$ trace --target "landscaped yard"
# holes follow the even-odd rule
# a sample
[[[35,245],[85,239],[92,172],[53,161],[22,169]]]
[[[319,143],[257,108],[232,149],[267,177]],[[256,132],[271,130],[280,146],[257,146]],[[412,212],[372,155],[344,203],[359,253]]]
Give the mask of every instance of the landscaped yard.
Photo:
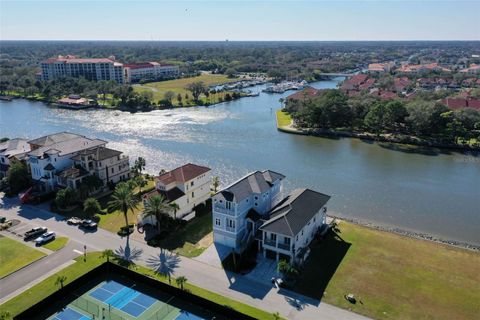
[[[69,266],[15,297],[0,306],[1,311],[7,311],[14,317],[34,304],[42,300],[60,288],[55,284],[56,280],[59,276],[66,276],[65,285],[76,279],[85,273],[93,269],[105,261],[102,257],[100,252],[88,253],[85,263],[83,260],[83,256],[76,259],[76,263]],[[223,296],[198,287],[187,282],[184,287],[194,294],[215,302],[221,305],[225,305],[258,319],[274,319],[274,317],[269,313]],[[168,283],[168,278],[149,269],[141,266],[135,266],[134,270],[139,273],[155,278],[161,282]],[[174,278],[172,283],[175,283]]]
[[[39,259],[46,255],[42,252],[34,249],[15,240],[11,239],[7,237],[0,236],[0,278],[5,276]]]
[[[61,249],[68,243],[69,239],[66,237],[59,237],[57,238],[56,238],[52,241],[43,245],[43,247],[53,251],[57,251]]]
[[[187,85],[194,82],[202,81],[207,87],[213,85],[219,85],[238,80],[229,78],[225,75],[209,74],[203,74],[198,77],[184,78],[173,80],[148,83],[141,85],[135,85],[133,89],[137,92],[152,92],[154,101],[157,102],[160,100],[164,99],[165,92],[170,91],[175,92],[175,97],[173,100],[173,105],[178,107],[179,103],[176,96],[181,93],[183,106],[188,106],[195,105],[192,99],[192,95],[186,88]],[[217,103],[220,98],[225,96],[224,92],[209,96],[208,100],[203,94],[200,98],[201,102]],[[185,94],[189,94],[189,100],[185,99]]]
[[[291,116],[287,113],[281,110],[277,110],[276,114],[277,116],[277,123],[279,127],[291,126],[292,119]]]
[[[330,237],[322,243],[313,245],[310,260],[302,274],[302,278],[296,287],[296,291],[316,298],[320,298],[324,301],[378,319],[475,319],[480,313],[480,272],[480,257],[479,253],[421,240],[414,239],[351,224],[341,221],[337,238]],[[359,302],[354,305],[345,300],[344,295],[353,293]]]
[[[212,224],[212,216],[210,207],[207,206],[203,212],[187,223],[185,227],[179,231],[170,233],[166,238],[160,241],[160,246],[184,256],[189,257],[195,257],[199,255],[213,243]]]

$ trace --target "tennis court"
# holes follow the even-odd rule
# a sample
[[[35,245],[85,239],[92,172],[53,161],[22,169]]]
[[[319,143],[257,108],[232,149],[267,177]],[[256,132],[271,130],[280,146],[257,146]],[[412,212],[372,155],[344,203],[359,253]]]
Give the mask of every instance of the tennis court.
[[[120,310],[136,318],[138,317],[154,304],[157,300],[145,294],[139,292],[132,288],[126,287],[114,281],[107,281],[88,295],[112,307]]]
[[[68,307],[63,310],[55,315],[55,316],[49,319],[53,320],[91,320],[92,318],[77,311],[69,307]]]

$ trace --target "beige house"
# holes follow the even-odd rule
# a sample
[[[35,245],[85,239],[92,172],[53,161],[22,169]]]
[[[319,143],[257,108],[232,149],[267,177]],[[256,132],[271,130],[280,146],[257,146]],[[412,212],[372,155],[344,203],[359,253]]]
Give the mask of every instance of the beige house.
[[[156,177],[156,189],[144,195],[143,198],[144,203],[151,197],[155,195],[161,195],[165,197],[169,203],[174,202],[180,207],[175,214],[177,218],[181,218],[193,212],[195,207],[200,204],[204,203],[210,198],[211,176],[211,170],[210,168],[189,163]],[[139,217],[140,224],[156,224],[154,217],[149,217],[145,218],[143,215]],[[173,218],[174,212],[168,212]]]

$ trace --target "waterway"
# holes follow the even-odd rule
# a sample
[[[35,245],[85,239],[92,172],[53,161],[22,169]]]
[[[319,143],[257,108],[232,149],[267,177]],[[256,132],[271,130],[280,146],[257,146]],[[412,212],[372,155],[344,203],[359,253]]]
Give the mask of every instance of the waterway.
[[[147,172],[156,174],[162,169],[170,169],[188,162],[210,166],[225,186],[253,170],[271,169],[286,174],[285,190],[307,187],[332,196],[328,206],[329,211],[347,218],[353,218],[391,227],[397,227],[473,244],[480,245],[480,159],[479,155],[410,147],[405,147],[347,138],[333,139],[294,135],[278,132],[275,123],[275,111],[279,106],[278,100],[292,92],[288,92],[282,95],[261,93],[259,97],[250,97],[213,106],[136,113],[102,110],[72,111],[48,107],[43,104],[24,100],[0,101],[0,136],[33,138],[59,131],[68,131],[108,140],[109,146],[122,150],[134,160],[138,155],[147,159]],[[314,83],[316,88],[333,88],[340,79]],[[259,91],[266,86],[258,86],[253,89]]]

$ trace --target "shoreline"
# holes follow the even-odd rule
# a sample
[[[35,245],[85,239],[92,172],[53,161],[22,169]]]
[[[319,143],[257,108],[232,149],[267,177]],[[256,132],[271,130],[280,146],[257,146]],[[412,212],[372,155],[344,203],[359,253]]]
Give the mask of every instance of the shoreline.
[[[397,227],[391,227],[355,218],[349,218],[338,215],[327,214],[327,216],[338,220],[348,222],[357,225],[369,228],[380,231],[388,232],[407,237],[420,240],[424,240],[446,245],[462,249],[464,249],[476,252],[480,252],[480,245],[476,245],[469,243],[461,241],[447,239],[436,236],[426,233],[418,232],[404,229]]]
[[[325,129],[307,129],[297,128],[293,126],[293,119],[289,126],[280,126],[277,113],[276,120],[277,130],[283,133],[309,136],[329,138],[354,138],[362,140],[373,141],[398,145],[409,145],[419,147],[433,148],[460,151],[471,151],[476,152],[480,151],[480,147],[474,147],[463,145],[440,143],[428,140],[422,140],[416,137],[408,136],[399,137],[392,134],[375,135],[368,133],[359,133],[351,131],[344,131]]]

